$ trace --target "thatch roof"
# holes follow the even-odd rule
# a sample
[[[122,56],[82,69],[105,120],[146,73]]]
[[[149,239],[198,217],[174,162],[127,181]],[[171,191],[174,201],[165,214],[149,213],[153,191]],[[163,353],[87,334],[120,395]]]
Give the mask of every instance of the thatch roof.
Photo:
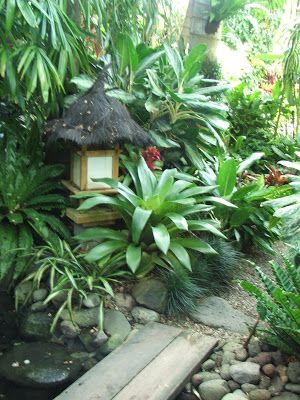
[[[46,131],[49,135],[49,143],[61,140],[71,142],[80,146],[102,146],[106,148],[125,143],[130,143],[140,147],[147,147],[151,141],[148,135],[131,117],[125,106],[117,100],[106,95],[104,91],[104,86],[103,77],[101,74],[90,90],[71,105],[65,112],[61,119],[54,120],[47,122]]]

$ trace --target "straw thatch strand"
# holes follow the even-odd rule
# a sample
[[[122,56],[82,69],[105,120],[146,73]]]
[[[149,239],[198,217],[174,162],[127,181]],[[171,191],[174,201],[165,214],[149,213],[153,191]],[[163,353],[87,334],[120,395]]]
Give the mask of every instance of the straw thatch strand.
[[[66,111],[61,119],[49,121],[46,127],[46,133],[50,133],[49,142],[55,142],[61,140],[69,141],[80,146],[92,146],[112,147],[119,144],[130,143],[140,147],[147,147],[151,142],[148,135],[131,117],[125,106],[117,100],[110,97],[105,94],[102,75],[100,76],[89,91],[70,106]]]

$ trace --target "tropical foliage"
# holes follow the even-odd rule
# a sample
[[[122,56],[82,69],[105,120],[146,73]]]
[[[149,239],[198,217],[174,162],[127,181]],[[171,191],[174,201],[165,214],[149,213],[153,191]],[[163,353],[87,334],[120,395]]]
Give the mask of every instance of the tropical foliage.
[[[276,226],[279,221],[273,215],[272,209],[269,207],[262,208],[261,205],[265,200],[270,199],[279,198],[291,194],[291,189],[287,186],[273,187],[266,187],[265,184],[264,176],[248,176],[248,181],[245,172],[253,163],[261,158],[265,154],[261,153],[253,153],[249,158],[240,163],[231,158],[226,159],[222,159],[217,163],[214,170],[208,166],[205,171],[200,171],[199,174],[206,185],[219,185],[214,190],[214,194],[233,204],[235,208],[224,207],[223,204],[218,205],[214,211],[215,215],[221,222],[224,233],[230,238],[236,240],[241,243],[242,247],[249,246],[254,243],[267,251],[272,252],[270,245],[273,241],[279,238],[280,232]]]
[[[87,261],[96,262],[102,266],[110,265],[127,266],[131,272],[138,276],[144,276],[150,272],[156,267],[167,269],[184,268],[191,271],[191,261],[188,250],[192,249],[201,253],[215,253],[214,249],[204,241],[192,235],[192,233],[204,230],[223,237],[222,233],[218,230],[219,224],[216,220],[200,218],[201,213],[206,213],[214,208],[210,205],[205,204],[205,194],[211,191],[212,187],[205,187],[196,185],[191,177],[177,173],[176,169],[166,170],[158,178],[148,167],[142,157],[137,166],[129,162],[125,164],[132,180],[133,190],[125,183],[116,182],[110,179],[100,180],[119,190],[119,195],[115,198],[99,194],[81,195],[75,195],[78,198],[90,196],[78,209],[85,210],[101,205],[108,205],[119,212],[126,226],[124,230],[118,231],[107,228],[94,228],[88,229],[76,238],[82,241],[95,241],[100,243],[93,247],[85,257]]]
[[[69,238],[69,233],[61,220],[54,215],[65,207],[65,198],[62,194],[56,179],[62,174],[62,167],[57,165],[47,166],[38,161],[38,158],[34,161],[25,150],[25,142],[21,146],[13,135],[0,142],[0,229],[1,242],[0,251],[0,281],[6,278],[8,283],[20,277],[24,272],[26,266],[27,256],[32,252],[32,246],[40,241],[48,242],[55,245],[60,237]]]
[[[265,333],[264,339],[273,345],[285,351],[300,356],[300,336],[299,332],[300,322],[300,276],[299,269],[287,259],[285,259],[285,265],[281,266],[273,262],[271,266],[275,281],[271,280],[259,267],[255,268],[260,277],[266,291],[266,293],[255,285],[245,281],[241,282],[241,286],[249,293],[257,298],[257,310],[262,320],[267,322],[269,326]]]
[[[50,293],[44,301],[44,304],[48,304],[52,301],[56,300],[60,302],[59,308],[53,320],[51,330],[54,330],[62,312],[67,309],[72,320],[74,306],[81,306],[84,299],[87,299],[88,293],[96,293],[102,297],[107,294],[114,296],[111,284],[118,281],[120,277],[124,277],[126,273],[118,270],[114,270],[113,267],[105,269],[96,264],[87,263],[77,249],[72,250],[70,246],[64,241],[60,240],[57,246],[46,245],[38,247],[35,252],[33,260],[35,265],[34,269],[16,288],[16,300],[17,308],[26,305],[31,298],[31,293],[42,285],[49,283],[49,289]],[[20,304],[19,291],[24,282],[32,282],[32,289],[24,303]],[[103,324],[103,301],[99,308],[99,318],[100,324]]]

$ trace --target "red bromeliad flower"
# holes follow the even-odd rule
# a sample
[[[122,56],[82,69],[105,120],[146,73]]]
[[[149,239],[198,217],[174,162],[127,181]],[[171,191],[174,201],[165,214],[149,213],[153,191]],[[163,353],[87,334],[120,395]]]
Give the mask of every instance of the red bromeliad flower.
[[[148,167],[152,170],[156,167],[155,166],[153,163],[153,161],[160,161],[161,159],[161,155],[159,151],[156,147],[157,146],[152,146],[150,147],[149,147],[143,151],[143,156],[145,160]]]

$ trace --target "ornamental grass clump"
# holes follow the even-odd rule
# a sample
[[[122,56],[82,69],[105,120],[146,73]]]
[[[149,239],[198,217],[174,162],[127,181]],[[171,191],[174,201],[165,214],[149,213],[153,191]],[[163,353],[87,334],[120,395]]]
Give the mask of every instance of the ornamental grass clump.
[[[168,270],[182,268],[191,271],[190,249],[202,253],[216,253],[214,249],[203,240],[195,236],[192,232],[207,231],[217,236],[224,237],[220,230],[218,221],[200,217],[202,213],[206,214],[213,209],[212,205],[207,205],[205,195],[213,189],[209,186],[197,186],[193,177],[185,174],[179,174],[176,169],[165,170],[160,176],[154,174],[148,167],[142,157],[136,165],[130,162],[124,162],[129,174],[123,183],[108,179],[100,179],[119,191],[118,197],[112,197],[94,193],[77,195],[74,197],[79,198],[89,197],[78,209],[85,210],[104,205],[108,205],[119,212],[126,227],[122,230],[117,230],[106,228],[91,228],[78,235],[77,239],[81,241],[97,241],[97,245],[89,251],[85,258],[90,262],[96,262],[104,267],[109,264],[127,265],[130,271],[138,277],[146,276],[156,267]]]

